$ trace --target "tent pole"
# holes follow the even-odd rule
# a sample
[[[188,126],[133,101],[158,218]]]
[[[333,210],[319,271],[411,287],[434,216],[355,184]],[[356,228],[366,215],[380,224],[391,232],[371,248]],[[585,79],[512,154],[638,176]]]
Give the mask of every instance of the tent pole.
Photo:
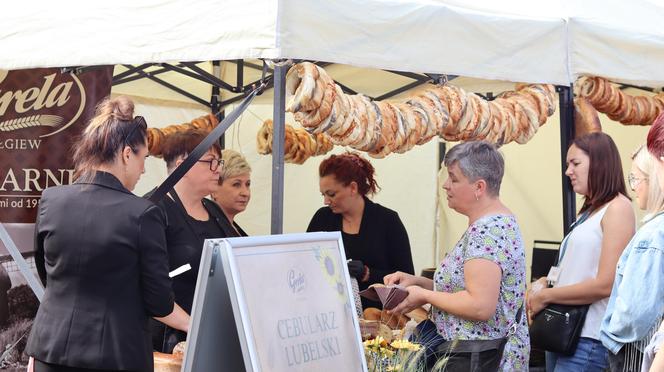
[[[216,115],[218,115],[218,120],[221,121],[225,116],[223,111],[220,110],[222,109],[221,102],[221,89],[216,85],[212,85],[212,88],[210,104],[211,112]],[[216,60],[212,62],[213,75],[221,80],[221,61]],[[220,137],[219,142],[222,149],[226,148],[225,147],[225,134]]]
[[[284,164],[285,117],[285,77],[288,70],[288,64],[275,63],[273,77],[274,77],[273,124],[272,165],[272,184],[271,207],[271,234],[281,234],[283,230]]]
[[[574,106],[572,85],[568,86],[558,86],[557,89],[559,96],[560,118],[560,133],[562,184],[563,216],[563,229],[565,236],[569,232],[569,228],[576,218],[576,197],[568,177],[564,175],[566,168],[566,156],[568,147],[572,142],[575,136],[574,121]]]

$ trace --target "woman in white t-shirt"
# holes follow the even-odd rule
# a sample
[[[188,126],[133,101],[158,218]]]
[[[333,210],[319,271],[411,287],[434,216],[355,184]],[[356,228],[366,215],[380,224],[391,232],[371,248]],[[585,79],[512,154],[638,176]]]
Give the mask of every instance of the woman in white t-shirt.
[[[611,291],[617,262],[623,250],[635,232],[635,215],[625,185],[620,157],[616,145],[610,137],[603,133],[591,133],[575,139],[567,154],[567,167],[565,175],[569,177],[574,191],[585,198],[577,220],[569,234],[562,241],[559,259],[559,274],[550,287],[528,295],[528,314],[532,317],[551,303],[573,305],[590,304],[578,345],[574,354],[570,356],[547,352],[547,372],[586,371],[603,371],[607,366],[608,351],[599,340],[599,330]],[[542,285],[546,287],[546,278],[541,278]]]

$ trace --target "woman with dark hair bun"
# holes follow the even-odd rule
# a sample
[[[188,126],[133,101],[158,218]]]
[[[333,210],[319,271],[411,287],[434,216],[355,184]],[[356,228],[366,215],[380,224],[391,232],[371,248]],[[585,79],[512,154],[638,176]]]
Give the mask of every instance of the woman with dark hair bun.
[[[165,235],[166,217],[160,209],[149,201],[131,193],[144,170],[144,163],[147,156],[147,125],[142,117],[133,115],[134,103],[124,96],[103,101],[75,147],[76,180],[73,184],[48,188],[42,193],[35,230],[35,261],[38,273],[45,286],[45,292],[27,342],[26,353],[35,359],[34,372],[91,371],[111,370],[118,371],[153,371],[152,344],[149,329],[149,318],[154,317],[174,328],[184,331],[189,329],[189,316],[175,303],[168,272],[168,260]]]
[[[346,257],[351,260],[348,264],[349,274],[357,279],[360,290],[366,289],[370,284],[383,282],[383,276],[399,270],[413,275],[414,271],[408,235],[405,228],[396,212],[370,200],[369,196],[375,194],[379,187],[374,177],[374,168],[368,161],[357,154],[351,152],[339,155],[333,155],[325,159],[319,166],[319,186],[326,206],[319,209],[311,219],[307,231],[341,231]],[[362,298],[363,308],[372,307],[382,307],[379,303]]]

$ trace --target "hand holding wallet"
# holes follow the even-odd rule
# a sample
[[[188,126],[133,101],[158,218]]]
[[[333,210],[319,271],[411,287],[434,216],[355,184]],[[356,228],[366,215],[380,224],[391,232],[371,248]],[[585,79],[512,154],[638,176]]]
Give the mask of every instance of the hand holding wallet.
[[[409,293],[405,288],[399,285],[391,285],[387,286],[383,284],[378,283],[372,285],[365,290],[360,292],[360,295],[368,299],[375,301],[380,301],[382,304],[384,309],[389,310],[393,309],[407,297]]]

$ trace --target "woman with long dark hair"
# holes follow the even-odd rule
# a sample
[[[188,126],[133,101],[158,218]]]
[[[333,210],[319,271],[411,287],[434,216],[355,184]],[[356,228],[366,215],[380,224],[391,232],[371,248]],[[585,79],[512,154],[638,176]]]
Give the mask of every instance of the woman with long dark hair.
[[[571,231],[562,241],[559,259],[559,275],[552,280],[552,287],[530,293],[528,297],[529,316],[534,316],[549,304],[590,305],[575,353],[570,356],[547,352],[547,371],[603,371],[607,366],[608,351],[599,340],[599,330],[611,292],[618,259],[634,233],[635,227],[635,215],[626,190],[620,157],[614,141],[605,133],[591,133],[575,139],[567,151],[567,168],[565,175],[569,177],[574,191],[585,198],[577,219]],[[546,287],[546,278],[540,278],[540,286]]]

